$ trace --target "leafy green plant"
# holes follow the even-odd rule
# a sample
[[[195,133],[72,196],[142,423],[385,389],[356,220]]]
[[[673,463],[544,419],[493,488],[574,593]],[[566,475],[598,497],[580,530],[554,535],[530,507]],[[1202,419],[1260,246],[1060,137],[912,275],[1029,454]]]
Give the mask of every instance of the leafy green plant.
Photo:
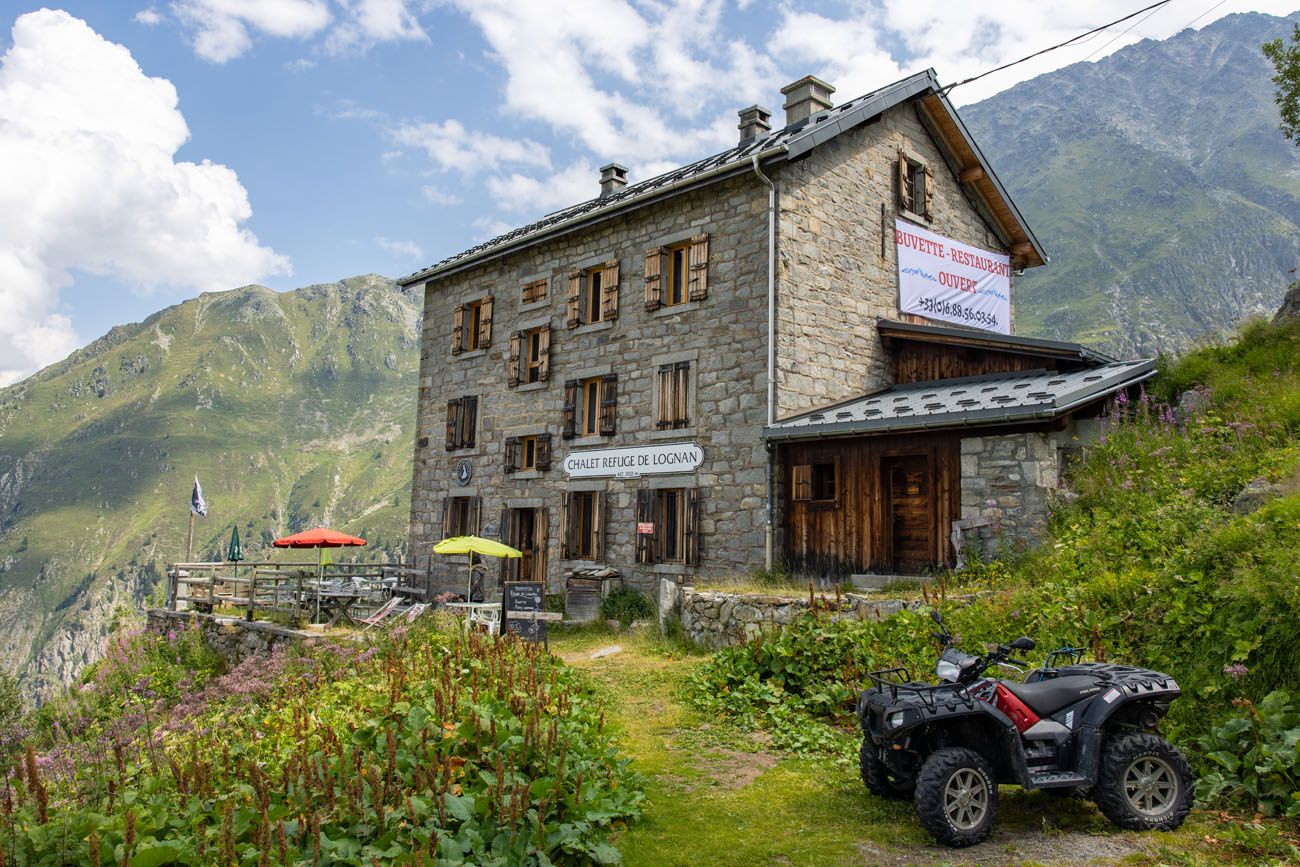
[[[624,585],[612,591],[603,598],[601,606],[601,617],[606,620],[615,620],[625,627],[636,620],[653,619],[656,614],[655,606],[645,594],[631,587]]]
[[[1290,692],[1279,690],[1269,693],[1258,705],[1242,698],[1235,703],[1246,711],[1244,715],[1232,717],[1199,740],[1212,769],[1202,774],[1198,782],[1198,796],[1205,801],[1222,801],[1259,810],[1268,816],[1283,815],[1294,817],[1300,815],[1300,711]]]

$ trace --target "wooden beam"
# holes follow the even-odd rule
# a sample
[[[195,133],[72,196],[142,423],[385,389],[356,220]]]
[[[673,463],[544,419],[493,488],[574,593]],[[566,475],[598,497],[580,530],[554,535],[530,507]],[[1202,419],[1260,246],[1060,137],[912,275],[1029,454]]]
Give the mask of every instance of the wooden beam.
[[[1021,242],[1013,243],[1010,248],[1010,252],[1014,256],[1020,257],[1027,256],[1033,253],[1033,245],[1026,240]]]
[[[963,183],[972,183],[982,179],[986,176],[983,167],[979,165],[974,165],[961,170],[959,174],[959,180]]]

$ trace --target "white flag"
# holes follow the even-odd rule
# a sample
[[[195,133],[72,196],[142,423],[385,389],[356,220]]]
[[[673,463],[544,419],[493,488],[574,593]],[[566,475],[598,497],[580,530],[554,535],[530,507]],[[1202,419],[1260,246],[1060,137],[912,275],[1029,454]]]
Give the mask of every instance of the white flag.
[[[203,495],[199,480],[196,474],[191,499],[190,508],[192,513],[197,516],[206,516],[207,512],[207,507]]]

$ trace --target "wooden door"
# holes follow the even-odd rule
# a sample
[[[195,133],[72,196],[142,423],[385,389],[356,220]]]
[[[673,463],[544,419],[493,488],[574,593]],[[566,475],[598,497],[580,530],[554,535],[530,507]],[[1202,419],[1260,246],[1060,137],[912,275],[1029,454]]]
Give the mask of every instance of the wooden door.
[[[883,458],[882,463],[882,474],[888,494],[885,526],[886,544],[891,570],[900,574],[918,574],[933,566],[934,537],[933,486],[928,457],[922,455]]]
[[[535,580],[546,581],[546,552],[548,532],[547,514],[544,509],[521,508],[511,510],[510,525],[510,535],[506,543],[522,552],[521,558],[510,561],[510,580],[530,581]]]

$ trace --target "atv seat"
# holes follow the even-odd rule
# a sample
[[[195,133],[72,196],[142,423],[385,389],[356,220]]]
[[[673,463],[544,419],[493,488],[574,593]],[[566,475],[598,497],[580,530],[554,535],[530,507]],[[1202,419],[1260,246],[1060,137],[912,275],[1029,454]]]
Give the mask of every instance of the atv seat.
[[[1050,715],[1058,710],[1095,694],[1100,690],[1098,677],[1079,675],[1055,678],[1033,683],[1019,683],[1008,681],[1002,681],[1003,686],[1038,715],[1045,717]]]

